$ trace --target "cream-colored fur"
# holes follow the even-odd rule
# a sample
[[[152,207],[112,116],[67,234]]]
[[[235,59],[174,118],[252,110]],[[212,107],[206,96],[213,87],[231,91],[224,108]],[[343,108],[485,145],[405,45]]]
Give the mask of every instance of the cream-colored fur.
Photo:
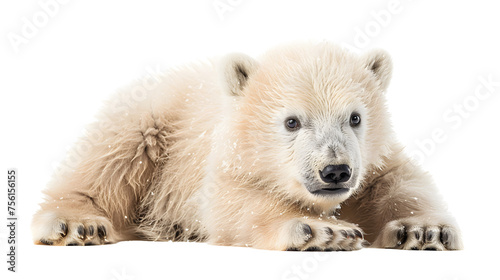
[[[33,220],[34,243],[57,245],[81,245],[102,244],[134,239],[150,240],[205,241],[215,244],[282,250],[358,250],[372,241],[374,247],[409,249],[453,250],[462,248],[460,236],[454,221],[447,213],[428,175],[410,161],[394,138],[385,104],[384,92],[388,86],[392,70],[390,58],[385,52],[377,50],[358,56],[329,43],[286,46],[274,49],[257,60],[241,54],[232,54],[220,60],[186,66],[157,77],[158,85],[149,87],[147,93],[138,91],[136,85],[121,91],[108,103],[89,130],[89,135],[79,141],[69,167],[58,171],[46,192],[47,198]],[[330,165],[348,165],[352,174],[348,181],[329,183],[323,180],[321,170]],[[300,124],[296,130],[285,126],[290,117]],[[356,113],[362,121],[355,125],[351,120]]]

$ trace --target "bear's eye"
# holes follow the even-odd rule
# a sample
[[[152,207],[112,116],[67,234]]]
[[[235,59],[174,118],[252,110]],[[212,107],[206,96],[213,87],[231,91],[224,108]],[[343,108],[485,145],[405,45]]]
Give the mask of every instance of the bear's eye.
[[[295,131],[299,129],[300,127],[300,121],[295,117],[290,117],[286,119],[285,124],[286,128],[290,131]]]
[[[352,113],[350,119],[350,125],[353,127],[358,126],[360,123],[361,122],[361,118],[359,114],[357,113]]]

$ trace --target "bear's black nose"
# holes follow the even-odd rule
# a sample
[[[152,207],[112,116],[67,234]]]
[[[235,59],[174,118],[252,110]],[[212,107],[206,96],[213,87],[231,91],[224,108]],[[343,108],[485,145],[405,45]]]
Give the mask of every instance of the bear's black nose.
[[[344,164],[340,165],[330,165],[326,166],[323,170],[319,172],[320,174],[321,179],[326,183],[336,183],[334,184],[345,182],[349,180],[351,175],[351,170],[349,166]]]

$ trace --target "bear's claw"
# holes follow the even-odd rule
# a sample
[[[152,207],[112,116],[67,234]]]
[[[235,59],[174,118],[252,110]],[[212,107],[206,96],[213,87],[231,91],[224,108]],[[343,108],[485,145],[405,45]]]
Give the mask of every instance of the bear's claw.
[[[108,219],[98,216],[92,216],[85,218],[54,218],[41,225],[44,227],[37,228],[39,236],[36,243],[45,245],[88,246],[93,245],[108,244],[113,242],[109,236],[109,228],[111,228],[111,224]]]
[[[360,249],[367,244],[363,237],[362,231],[354,225],[346,223],[333,224],[328,222],[320,221],[308,221],[308,223],[299,220],[298,225],[302,230],[298,231],[292,229],[292,235],[290,239],[290,245],[285,249],[288,251],[347,251]],[[302,235],[301,237],[293,236],[298,234]]]

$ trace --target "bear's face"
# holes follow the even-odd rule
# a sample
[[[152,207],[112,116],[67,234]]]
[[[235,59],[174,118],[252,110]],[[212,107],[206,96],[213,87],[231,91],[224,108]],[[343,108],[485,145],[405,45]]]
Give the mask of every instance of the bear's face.
[[[359,89],[353,88],[346,88],[333,94],[329,90],[317,92],[310,88],[307,92],[290,92],[290,102],[283,100],[283,108],[274,115],[276,135],[276,147],[284,148],[291,155],[288,164],[290,169],[295,169],[293,173],[294,180],[312,194],[319,196],[341,196],[348,195],[357,188],[365,168],[362,159],[362,150],[364,150],[366,134],[366,126],[365,122],[369,119],[364,106],[355,96]]]
[[[249,59],[244,63],[242,59],[230,68],[239,72],[230,92],[235,96],[234,113],[231,117],[233,136],[239,144],[231,150],[238,158],[235,162],[237,177],[261,183],[270,190],[284,194],[290,198],[308,202],[340,203],[357,190],[370,166],[380,164],[386,148],[384,143],[390,133],[382,92],[387,85],[390,74],[390,62],[384,53],[377,52],[363,57],[355,56],[328,44],[293,48],[270,53],[259,63]]]

